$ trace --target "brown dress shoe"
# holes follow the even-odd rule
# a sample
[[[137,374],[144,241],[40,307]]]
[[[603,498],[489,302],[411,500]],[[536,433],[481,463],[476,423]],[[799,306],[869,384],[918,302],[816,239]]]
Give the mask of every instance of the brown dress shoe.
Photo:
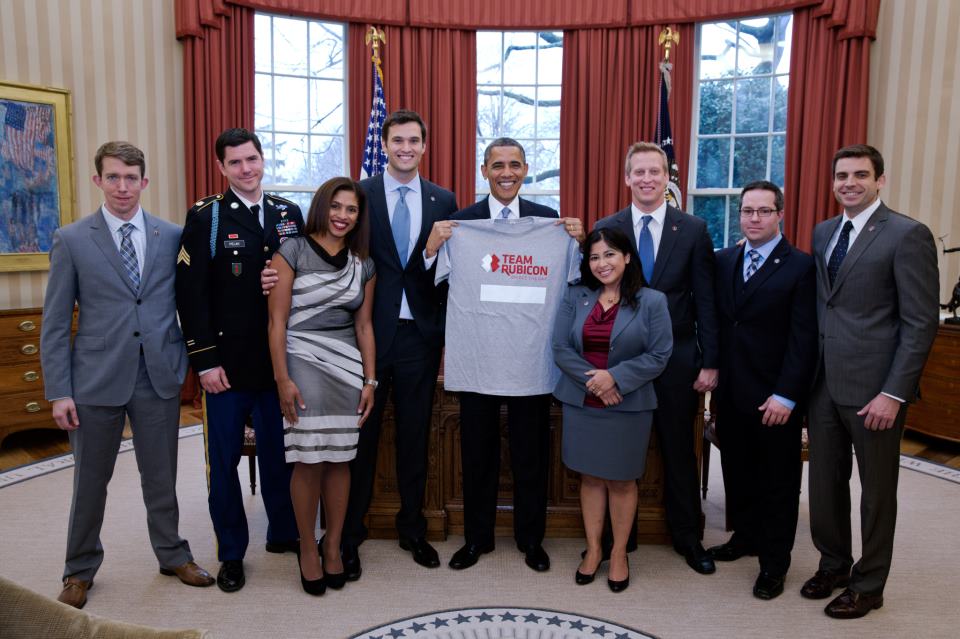
[[[872,610],[881,608],[883,604],[883,595],[872,595],[856,592],[846,588],[843,593],[831,601],[825,608],[825,613],[832,618],[843,619],[850,619],[863,617]]]
[[[79,609],[83,608],[87,600],[86,593],[93,586],[93,581],[84,581],[74,577],[68,577],[64,582],[63,588],[57,599],[60,602]]]
[[[194,561],[190,561],[182,565],[172,569],[160,568],[160,573],[169,576],[177,576],[181,582],[187,585],[198,587],[207,587],[214,584],[215,580],[206,570],[199,566]]]
[[[835,589],[848,586],[849,580],[849,574],[845,573],[841,574],[837,574],[822,570],[818,570],[813,577],[806,581],[801,589],[801,595],[806,598],[811,599],[824,599],[830,597]]]

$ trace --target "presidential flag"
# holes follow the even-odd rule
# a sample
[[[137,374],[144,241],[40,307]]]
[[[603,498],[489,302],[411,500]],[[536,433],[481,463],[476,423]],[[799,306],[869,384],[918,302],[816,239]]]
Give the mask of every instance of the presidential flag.
[[[669,204],[677,208],[681,208],[682,196],[680,188],[679,168],[676,161],[673,143],[668,105],[668,101],[671,85],[671,78],[672,62],[662,61],[659,66],[661,72],[655,142],[662,148],[667,157],[670,170],[669,180],[667,186],[666,198]]]
[[[383,173],[387,164],[387,157],[381,142],[382,127],[387,115],[384,96],[382,74],[379,64],[372,62],[373,72],[373,95],[370,116],[365,141],[361,171],[361,178],[374,176]]]

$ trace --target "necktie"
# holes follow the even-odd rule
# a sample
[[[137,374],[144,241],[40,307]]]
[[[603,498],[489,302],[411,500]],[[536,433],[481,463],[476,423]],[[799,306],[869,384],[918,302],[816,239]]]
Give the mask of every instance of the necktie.
[[[503,207],[499,217],[501,219],[508,219],[510,216],[510,211],[509,207]]]
[[[749,280],[759,269],[761,261],[761,254],[756,249],[752,249],[747,252],[747,254],[750,260],[744,279],[745,282]]]
[[[259,219],[260,211],[260,204],[256,204],[252,206],[251,205],[250,210],[258,224],[262,227]]]
[[[848,250],[849,239],[850,233],[853,227],[852,222],[848,220],[844,225],[839,235],[836,246],[830,256],[827,268],[830,283],[832,288],[842,262]]]
[[[398,187],[399,199],[396,205],[391,225],[394,240],[400,260],[402,266],[406,266],[408,254],[410,227],[410,213],[407,205],[405,201],[405,197],[410,188],[405,186]]]
[[[648,227],[652,219],[652,215],[642,215],[643,226],[640,232],[638,240],[638,252],[645,280],[649,284],[652,278],[655,263],[653,240],[652,235]]]
[[[130,236],[135,228],[131,223],[124,223],[120,228],[121,237],[120,252],[121,260],[125,270],[135,289],[138,290],[140,283],[140,272],[136,252]]]

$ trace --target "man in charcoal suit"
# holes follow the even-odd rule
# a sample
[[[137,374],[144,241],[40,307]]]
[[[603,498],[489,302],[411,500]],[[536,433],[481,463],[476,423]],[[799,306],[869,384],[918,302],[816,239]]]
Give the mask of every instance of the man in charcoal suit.
[[[616,227],[632,238],[637,247],[645,278],[649,286],[666,294],[673,328],[674,348],[666,370],[654,383],[659,405],[654,415],[654,423],[664,464],[664,498],[667,522],[675,549],[697,573],[708,574],[715,572],[715,564],[700,543],[700,501],[693,426],[698,403],[698,393],[713,390],[717,384],[719,354],[717,325],[713,286],[715,261],[713,248],[704,220],[685,214],[666,203],[665,194],[669,173],[667,157],[659,145],[638,141],[628,149],[625,161],[625,183],[631,189],[632,205],[598,221],[595,228]]]
[[[732,561],[746,555],[759,555],[760,570],[752,592],[758,598],[768,600],[781,595],[795,537],[802,471],[801,428],[816,356],[815,266],[811,256],[792,247],[780,231],[784,200],[779,187],[765,180],[744,185],[740,200],[740,227],[746,242],[717,252],[716,287],[717,310],[720,333],[720,367],[717,394],[717,433],[720,445],[728,519],[734,532],[729,541],[708,551],[715,561]]]
[[[57,600],[81,609],[105,554],[99,538],[107,495],[126,418],[130,419],[151,543],[162,574],[175,575],[188,586],[210,586],[215,580],[194,562],[188,542],[179,536],[176,485],[180,390],[187,365],[183,337],[177,323],[174,293],[174,267],[181,229],[149,214],[140,207],[140,193],[147,185],[143,151],[126,142],[108,142],[99,148],[95,157],[96,175],[91,179],[104,193],[104,204],[91,215],[56,231],[50,254],[50,274],[43,310],[41,352],[46,398],[52,402],[53,419],[68,433],[75,458],[73,495],[70,509],[63,588]],[[79,306],[79,328],[71,346],[71,329],[75,304]]]
[[[885,182],[883,156],[874,148],[863,144],[841,148],[833,158],[833,191],[844,212],[815,226],[812,249],[817,269],[817,310],[819,330],[819,358],[809,412],[809,459],[810,521],[812,538],[821,555],[818,572],[804,584],[800,594],[811,599],[828,599],[836,588],[847,587],[824,608],[827,615],[836,618],[858,618],[883,605],[883,591],[891,563],[896,520],[900,441],[908,403],[917,397],[919,379],[937,331],[939,319],[937,255],[932,233],[925,225],[885,207],[878,195]],[[849,481],[852,469],[851,444],[856,455],[861,487],[862,558],[854,564],[852,555]]]

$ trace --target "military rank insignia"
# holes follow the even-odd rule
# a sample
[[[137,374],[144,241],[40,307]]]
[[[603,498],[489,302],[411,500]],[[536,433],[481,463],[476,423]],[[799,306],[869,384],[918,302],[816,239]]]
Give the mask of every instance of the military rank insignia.
[[[185,247],[182,246],[179,252],[177,259],[177,264],[182,263],[189,267],[190,265],[190,256]]]
[[[239,277],[242,273],[242,263],[236,262],[231,263],[231,271],[233,275]]]

